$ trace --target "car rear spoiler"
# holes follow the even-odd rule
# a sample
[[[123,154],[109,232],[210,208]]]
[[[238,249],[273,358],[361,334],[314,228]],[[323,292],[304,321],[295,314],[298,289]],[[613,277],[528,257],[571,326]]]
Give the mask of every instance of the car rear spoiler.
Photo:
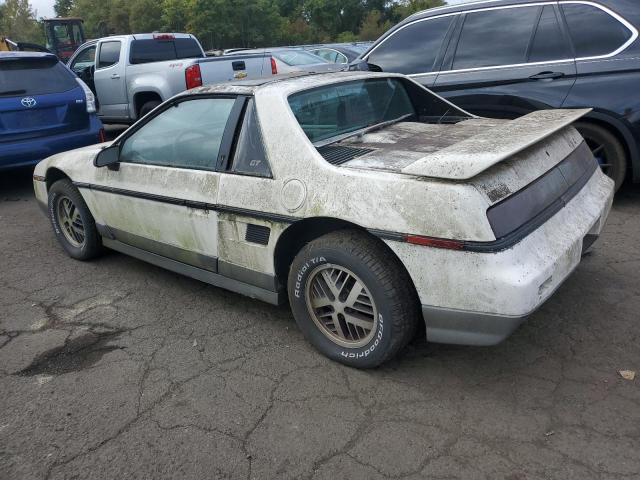
[[[401,170],[404,174],[452,180],[468,180],[496,164],[505,160],[568,126],[591,111],[591,109],[567,109],[563,110],[546,110],[536,111],[488,130],[443,149],[423,157],[408,165]]]

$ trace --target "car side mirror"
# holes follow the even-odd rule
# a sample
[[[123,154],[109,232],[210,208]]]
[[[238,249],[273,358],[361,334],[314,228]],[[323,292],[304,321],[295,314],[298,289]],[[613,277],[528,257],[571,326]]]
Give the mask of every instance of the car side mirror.
[[[98,153],[94,159],[94,166],[99,168],[106,166],[110,169],[116,170],[119,163],[120,148],[119,145],[112,145],[103,149]]]

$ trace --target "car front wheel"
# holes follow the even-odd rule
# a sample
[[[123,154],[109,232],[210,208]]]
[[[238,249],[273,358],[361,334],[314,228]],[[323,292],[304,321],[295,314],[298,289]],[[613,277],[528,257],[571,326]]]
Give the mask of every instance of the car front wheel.
[[[408,274],[389,250],[377,240],[362,232],[350,230],[342,230],[325,235],[309,243],[298,253],[291,266],[288,281],[288,291],[291,307],[296,321],[306,338],[322,353],[332,359],[347,365],[360,368],[369,368],[377,366],[394,357],[413,337],[420,317],[418,299]]]
[[[49,191],[48,198],[48,206],[49,216],[57,239],[69,256],[79,260],[88,260],[98,255],[102,249],[100,237],[96,229],[93,217],[77,188],[67,178],[54,182]]]

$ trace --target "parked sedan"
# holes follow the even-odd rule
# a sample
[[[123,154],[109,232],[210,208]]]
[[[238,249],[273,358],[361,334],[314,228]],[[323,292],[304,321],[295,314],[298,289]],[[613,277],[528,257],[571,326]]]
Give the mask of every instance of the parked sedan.
[[[80,80],[52,54],[28,52],[8,52],[0,54],[0,169],[32,165],[53,154],[104,141],[104,134],[101,123],[96,116],[95,98],[89,88]]]
[[[606,173],[620,186],[626,177],[640,182],[640,38],[640,10],[637,0],[566,0],[543,2],[532,0],[494,0],[432,9],[413,15],[384,34],[363,57],[371,70],[406,74],[472,113],[495,118],[515,118],[538,109],[594,107],[576,125]]]
[[[239,51],[234,50],[232,54],[237,55],[266,54],[270,54],[272,59],[271,64],[272,74],[279,74],[297,72],[309,72],[318,73],[343,70],[344,66],[330,62],[299,47],[275,47],[277,48],[259,49],[244,49]]]
[[[73,258],[88,261],[107,247],[218,286],[276,304],[289,300],[296,322],[312,344],[328,357],[354,367],[373,367],[393,357],[412,338],[420,321],[425,321],[428,341],[491,346],[505,338],[564,282],[603,228],[613,197],[613,182],[602,173],[584,140],[571,125],[589,110],[550,110],[532,113],[513,121],[486,119],[469,115],[403,75],[364,73],[341,73],[248,81],[193,89],[166,102],[112,142],[50,157],[37,166],[34,176],[35,192],[63,249]]]
[[[304,46],[304,49],[318,56],[331,63],[344,64],[348,64],[355,60],[369,48],[372,42],[359,42],[357,43],[342,43],[330,44],[308,45]]]

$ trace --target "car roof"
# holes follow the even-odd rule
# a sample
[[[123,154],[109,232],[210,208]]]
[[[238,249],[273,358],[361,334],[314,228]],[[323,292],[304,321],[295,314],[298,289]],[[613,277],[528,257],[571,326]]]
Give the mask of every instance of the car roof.
[[[40,52],[18,51],[9,51],[7,52],[0,52],[0,61],[5,60],[10,60],[24,58],[57,58],[54,54],[45,52]]]
[[[329,72],[321,73],[299,72],[277,75],[265,78],[250,80],[239,80],[223,83],[201,86],[181,93],[180,95],[221,94],[225,93],[229,94],[252,95],[261,89],[271,87],[277,84],[286,90],[290,91],[303,90],[342,81],[354,80],[370,78],[391,77],[404,77],[400,74],[357,71],[351,72]]]
[[[482,8],[489,8],[499,6],[535,3],[535,0],[477,0],[468,2],[455,4],[450,4],[440,7],[433,8],[414,13],[398,24],[401,25],[417,19],[424,18],[450,13],[462,12]]]

